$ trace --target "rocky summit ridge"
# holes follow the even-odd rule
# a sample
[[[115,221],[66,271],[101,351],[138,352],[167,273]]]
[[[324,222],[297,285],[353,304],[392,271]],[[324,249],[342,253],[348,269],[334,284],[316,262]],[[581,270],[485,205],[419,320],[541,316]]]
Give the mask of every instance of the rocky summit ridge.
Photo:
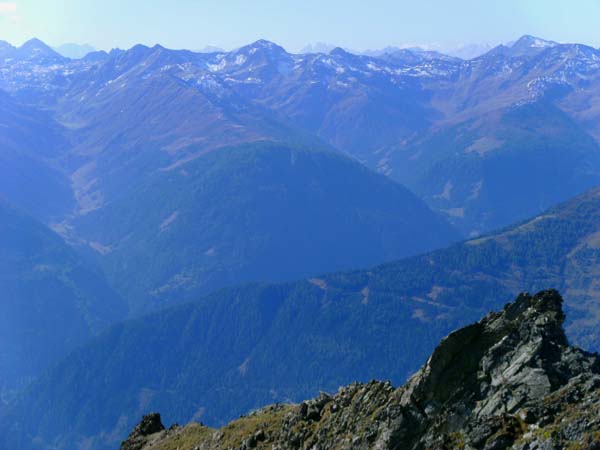
[[[598,356],[569,345],[562,326],[565,318],[562,307],[563,300],[556,290],[547,290],[534,295],[523,294],[499,312],[489,314],[479,322],[453,332],[442,341],[425,364],[403,387],[395,388],[388,382],[357,383],[341,388],[336,395],[321,394],[315,399],[296,405],[272,405],[243,417],[218,430],[195,423],[182,427],[175,425],[165,430],[158,414],[147,415],[121,446],[121,450],[194,450],[266,448],[271,449],[510,449],[600,449],[600,363]]]

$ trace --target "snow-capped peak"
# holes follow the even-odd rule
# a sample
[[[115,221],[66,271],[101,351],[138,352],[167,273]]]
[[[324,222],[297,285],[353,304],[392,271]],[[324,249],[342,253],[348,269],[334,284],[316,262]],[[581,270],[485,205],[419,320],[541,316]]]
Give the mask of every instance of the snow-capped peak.
[[[557,42],[542,39],[534,36],[529,35],[525,35],[515,42],[510,45],[511,48],[515,48],[524,47],[541,49],[554,47],[559,44],[555,43]]]

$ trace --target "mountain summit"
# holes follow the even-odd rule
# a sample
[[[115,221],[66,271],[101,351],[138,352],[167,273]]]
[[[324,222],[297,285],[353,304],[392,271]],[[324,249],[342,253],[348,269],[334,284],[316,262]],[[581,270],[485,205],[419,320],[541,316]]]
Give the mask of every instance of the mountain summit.
[[[325,394],[299,405],[271,406],[241,418],[218,431],[213,431],[199,424],[192,424],[182,428],[175,426],[165,431],[158,414],[147,416],[122,445],[121,450],[179,449],[270,448],[290,449],[309,448],[372,449],[497,449],[572,448],[598,448],[597,409],[600,404],[600,363],[597,356],[569,346],[562,327],[564,317],[561,297],[554,289],[534,295],[523,294],[500,312],[490,314],[479,322],[452,333],[441,342],[427,362],[403,387],[395,389],[388,383],[353,384],[342,388],[333,397]]]
[[[525,35],[510,45],[510,55],[517,56],[533,56],[538,53],[547,49],[555,47],[560,44],[554,42],[529,35]]]
[[[530,35],[524,35],[512,44],[511,46],[513,49],[518,48],[528,47],[533,48],[551,48],[559,44],[555,42]]]
[[[64,62],[68,59],[58,53],[38,38],[32,38],[14,51],[14,57],[20,59],[34,61],[41,63]]]

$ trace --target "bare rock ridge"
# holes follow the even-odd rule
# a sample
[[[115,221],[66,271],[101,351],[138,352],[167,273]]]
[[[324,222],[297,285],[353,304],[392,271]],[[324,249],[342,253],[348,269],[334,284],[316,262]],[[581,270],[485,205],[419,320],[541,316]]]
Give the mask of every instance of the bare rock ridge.
[[[597,355],[569,346],[562,326],[564,319],[561,296],[553,289],[535,295],[523,294],[499,312],[489,314],[479,322],[456,331],[444,338],[424,366],[403,387],[395,388],[386,382],[356,383],[342,388],[333,396],[325,394],[299,405],[272,405],[241,418],[216,431],[200,424],[190,424],[184,427],[174,426],[167,430],[161,424],[144,433],[144,423],[156,422],[156,415],[146,416],[123,445],[121,450],[181,449],[241,449],[258,448],[281,449],[520,449],[600,449],[600,361]]]
[[[161,417],[159,413],[151,413],[143,417],[142,421],[137,425],[131,433],[127,441],[123,443],[121,448],[124,450],[138,450],[142,449],[148,437],[165,430],[165,428],[161,421]]]

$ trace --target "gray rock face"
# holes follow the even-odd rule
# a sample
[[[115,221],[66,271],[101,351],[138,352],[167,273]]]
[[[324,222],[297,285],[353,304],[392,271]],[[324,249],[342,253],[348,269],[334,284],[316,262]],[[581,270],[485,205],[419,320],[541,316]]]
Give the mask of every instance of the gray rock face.
[[[164,426],[162,423],[160,414],[156,413],[150,413],[142,418],[141,422],[136,426],[126,441],[123,442],[121,446],[121,450],[140,450],[147,442],[147,437],[165,430]]]
[[[562,327],[564,316],[562,309],[562,299],[556,291],[546,291],[532,297],[525,293],[499,313],[489,315],[480,322],[453,333],[443,340],[424,367],[409,381],[403,399],[408,404],[408,396],[430,415],[439,412],[441,407],[450,403],[472,401],[473,406],[471,413],[482,416],[514,412],[530,399],[541,398],[565,384],[568,380],[581,373],[585,373],[597,367],[597,356],[569,346]]]
[[[465,441],[475,448],[507,448],[514,443],[507,436],[519,435],[521,421],[518,414],[537,404],[552,393],[568,385],[571,380],[597,376],[600,368],[597,356],[569,346],[562,326],[565,317],[562,310],[562,299],[557,291],[549,290],[533,296],[522,294],[501,312],[491,314],[478,323],[453,333],[443,340],[424,367],[409,381],[402,395],[401,405],[413,415],[419,417],[419,431],[411,448],[419,448],[440,445],[452,434],[464,434]],[[490,437],[500,432],[503,437],[488,443]],[[400,440],[412,441],[408,435]]]
[[[194,442],[193,448],[203,449],[250,448],[291,449],[469,449],[494,450],[511,448],[520,450],[573,448],[584,449],[600,449],[600,364],[598,356],[570,346],[563,331],[562,297],[555,290],[548,290],[535,295],[523,294],[500,312],[490,314],[479,322],[452,333],[441,342],[427,362],[403,387],[396,389],[389,384],[375,381],[365,384],[354,384],[340,389],[336,395],[321,394],[318,398],[295,405],[269,407],[238,420],[217,432],[188,426],[169,433],[163,431],[152,437],[153,446],[142,448],[169,448],[173,442]]]

